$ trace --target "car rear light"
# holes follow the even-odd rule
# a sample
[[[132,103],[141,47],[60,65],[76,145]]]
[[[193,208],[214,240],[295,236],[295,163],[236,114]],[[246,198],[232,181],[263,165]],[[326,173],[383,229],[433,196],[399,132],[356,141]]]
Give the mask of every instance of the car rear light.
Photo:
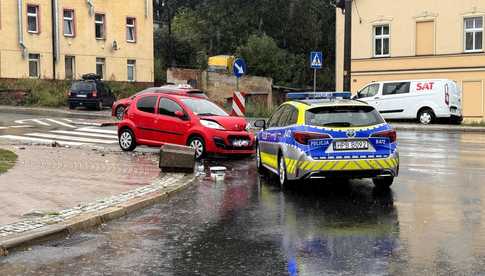
[[[332,138],[329,136],[331,135],[321,133],[305,132],[294,132],[293,135],[294,138],[298,143],[306,145],[308,144],[309,140],[326,139]]]
[[[448,89],[445,89],[445,103],[448,107],[450,102],[450,97]]]
[[[94,90],[92,92],[92,97],[97,97],[97,92],[98,91]]]
[[[67,97],[70,97],[71,96],[71,92],[69,89],[66,93]]]
[[[372,135],[371,137],[378,138],[389,138],[391,143],[394,143],[397,139],[397,134],[395,130],[389,130],[387,131],[379,132]]]

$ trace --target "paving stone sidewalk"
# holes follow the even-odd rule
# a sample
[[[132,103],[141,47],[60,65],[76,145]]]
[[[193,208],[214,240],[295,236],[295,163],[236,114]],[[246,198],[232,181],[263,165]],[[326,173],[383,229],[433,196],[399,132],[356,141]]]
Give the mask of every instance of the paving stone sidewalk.
[[[66,215],[63,210],[99,200],[106,202],[106,198],[131,193],[124,196],[141,193],[159,178],[164,179],[165,175],[160,174],[157,155],[152,153],[124,153],[119,151],[97,150],[82,148],[67,148],[29,145],[25,146],[0,145],[4,148],[14,151],[19,157],[16,166],[4,174],[0,175],[0,226],[13,223],[26,219],[26,215],[48,213]],[[60,219],[60,216],[53,216],[49,218],[45,221]],[[94,208],[92,204],[81,208]]]
[[[179,186],[185,184],[180,182],[184,177],[184,174],[168,174],[160,178],[155,180],[152,184],[134,189],[117,195],[97,200],[90,203],[84,203],[72,208],[68,208],[60,211],[46,214],[39,214],[39,217],[22,220],[18,222],[2,226],[0,226],[0,238],[3,238],[29,231],[41,228],[42,227],[62,222],[87,213],[102,211],[108,208],[114,207],[133,199],[137,198],[141,198],[146,195],[156,192],[161,192],[173,190]]]

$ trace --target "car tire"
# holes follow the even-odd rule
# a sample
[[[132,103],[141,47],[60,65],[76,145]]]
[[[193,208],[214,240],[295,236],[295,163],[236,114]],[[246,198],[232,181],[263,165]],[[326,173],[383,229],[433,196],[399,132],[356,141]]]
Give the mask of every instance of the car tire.
[[[418,114],[418,116],[417,118],[420,123],[424,125],[427,125],[433,123],[435,119],[435,116],[432,110],[428,108],[424,108],[426,109],[422,109]]]
[[[103,109],[103,105],[102,101],[98,101],[96,104],[96,109],[97,111],[101,111]]]
[[[387,176],[385,177],[381,177],[373,178],[373,182],[376,188],[381,189],[389,189],[389,187],[393,184],[394,178],[393,176]]]
[[[70,110],[74,110],[76,107],[76,105],[71,103],[70,102],[69,107]]]
[[[263,174],[266,172],[264,166],[263,168],[262,162],[260,150],[259,144],[256,144],[256,165],[258,173]]]
[[[198,160],[202,159],[205,156],[206,152],[205,142],[204,142],[203,138],[202,138],[198,136],[193,136],[195,137],[190,138],[187,145],[195,150],[195,159]]]
[[[278,177],[279,185],[281,189],[282,190],[288,187],[289,186],[289,182],[287,174],[287,170],[286,165],[284,161],[284,157],[280,155],[280,156],[278,159]]]
[[[115,113],[117,119],[119,120],[123,120],[125,109],[125,107],[124,106],[120,106],[116,108]]]
[[[126,128],[124,129],[122,129],[119,134],[119,143],[120,147],[122,150],[127,152],[132,151],[136,148],[136,138],[134,134],[130,129]]]

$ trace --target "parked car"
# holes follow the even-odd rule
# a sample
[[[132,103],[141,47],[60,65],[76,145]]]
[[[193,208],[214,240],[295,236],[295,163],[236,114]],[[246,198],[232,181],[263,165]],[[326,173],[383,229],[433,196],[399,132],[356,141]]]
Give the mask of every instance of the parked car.
[[[123,151],[133,151],[137,145],[160,146],[166,143],[192,146],[195,150],[197,159],[209,154],[234,155],[250,155],[254,153],[254,135],[247,130],[249,125],[244,118],[231,116],[218,106],[207,99],[163,93],[149,92],[135,97],[125,113],[124,120],[118,125],[119,145]]]
[[[144,90],[139,92],[132,96],[128,98],[121,99],[113,103],[112,110],[112,116],[118,118],[116,119],[122,120],[123,118],[124,112],[126,108],[131,102],[135,98],[139,95],[147,93],[164,93],[169,94],[182,95],[207,99],[208,98],[204,92],[198,89],[194,89],[190,86],[186,85],[167,85],[165,86],[148,88]]]
[[[399,157],[396,132],[381,116],[373,107],[360,101],[350,100],[350,92],[309,92],[305,93],[288,93],[289,101],[281,105],[272,115],[268,121],[262,120],[257,120],[254,125],[262,129],[256,136],[256,163],[258,170],[263,173],[267,170],[274,173],[279,179],[280,185],[283,189],[290,182],[308,179],[337,178],[351,179],[356,178],[371,178],[376,186],[382,188],[388,188],[399,174]]]
[[[463,119],[461,97],[461,91],[457,84],[453,81],[445,79],[424,79],[422,80],[394,81],[376,82],[369,84],[358,92],[356,98],[366,102],[376,108],[382,115],[386,119],[416,119],[423,124],[429,124],[440,118],[447,118],[453,123],[461,123]]]
[[[100,110],[106,106],[112,106],[116,99],[111,90],[107,85],[105,85],[98,75],[92,74],[87,74],[82,76],[82,80],[76,81],[73,82],[68,93],[68,105],[70,109],[75,109],[76,107],[83,106],[90,108],[95,108],[96,110]]]

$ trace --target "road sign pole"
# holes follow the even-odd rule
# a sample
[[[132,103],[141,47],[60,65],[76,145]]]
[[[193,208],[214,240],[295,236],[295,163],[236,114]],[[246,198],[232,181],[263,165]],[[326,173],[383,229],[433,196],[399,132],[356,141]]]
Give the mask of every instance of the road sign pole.
[[[316,81],[317,73],[317,69],[314,69],[314,82],[313,89],[315,93],[316,91]]]
[[[236,77],[236,91],[239,91],[239,78]]]

